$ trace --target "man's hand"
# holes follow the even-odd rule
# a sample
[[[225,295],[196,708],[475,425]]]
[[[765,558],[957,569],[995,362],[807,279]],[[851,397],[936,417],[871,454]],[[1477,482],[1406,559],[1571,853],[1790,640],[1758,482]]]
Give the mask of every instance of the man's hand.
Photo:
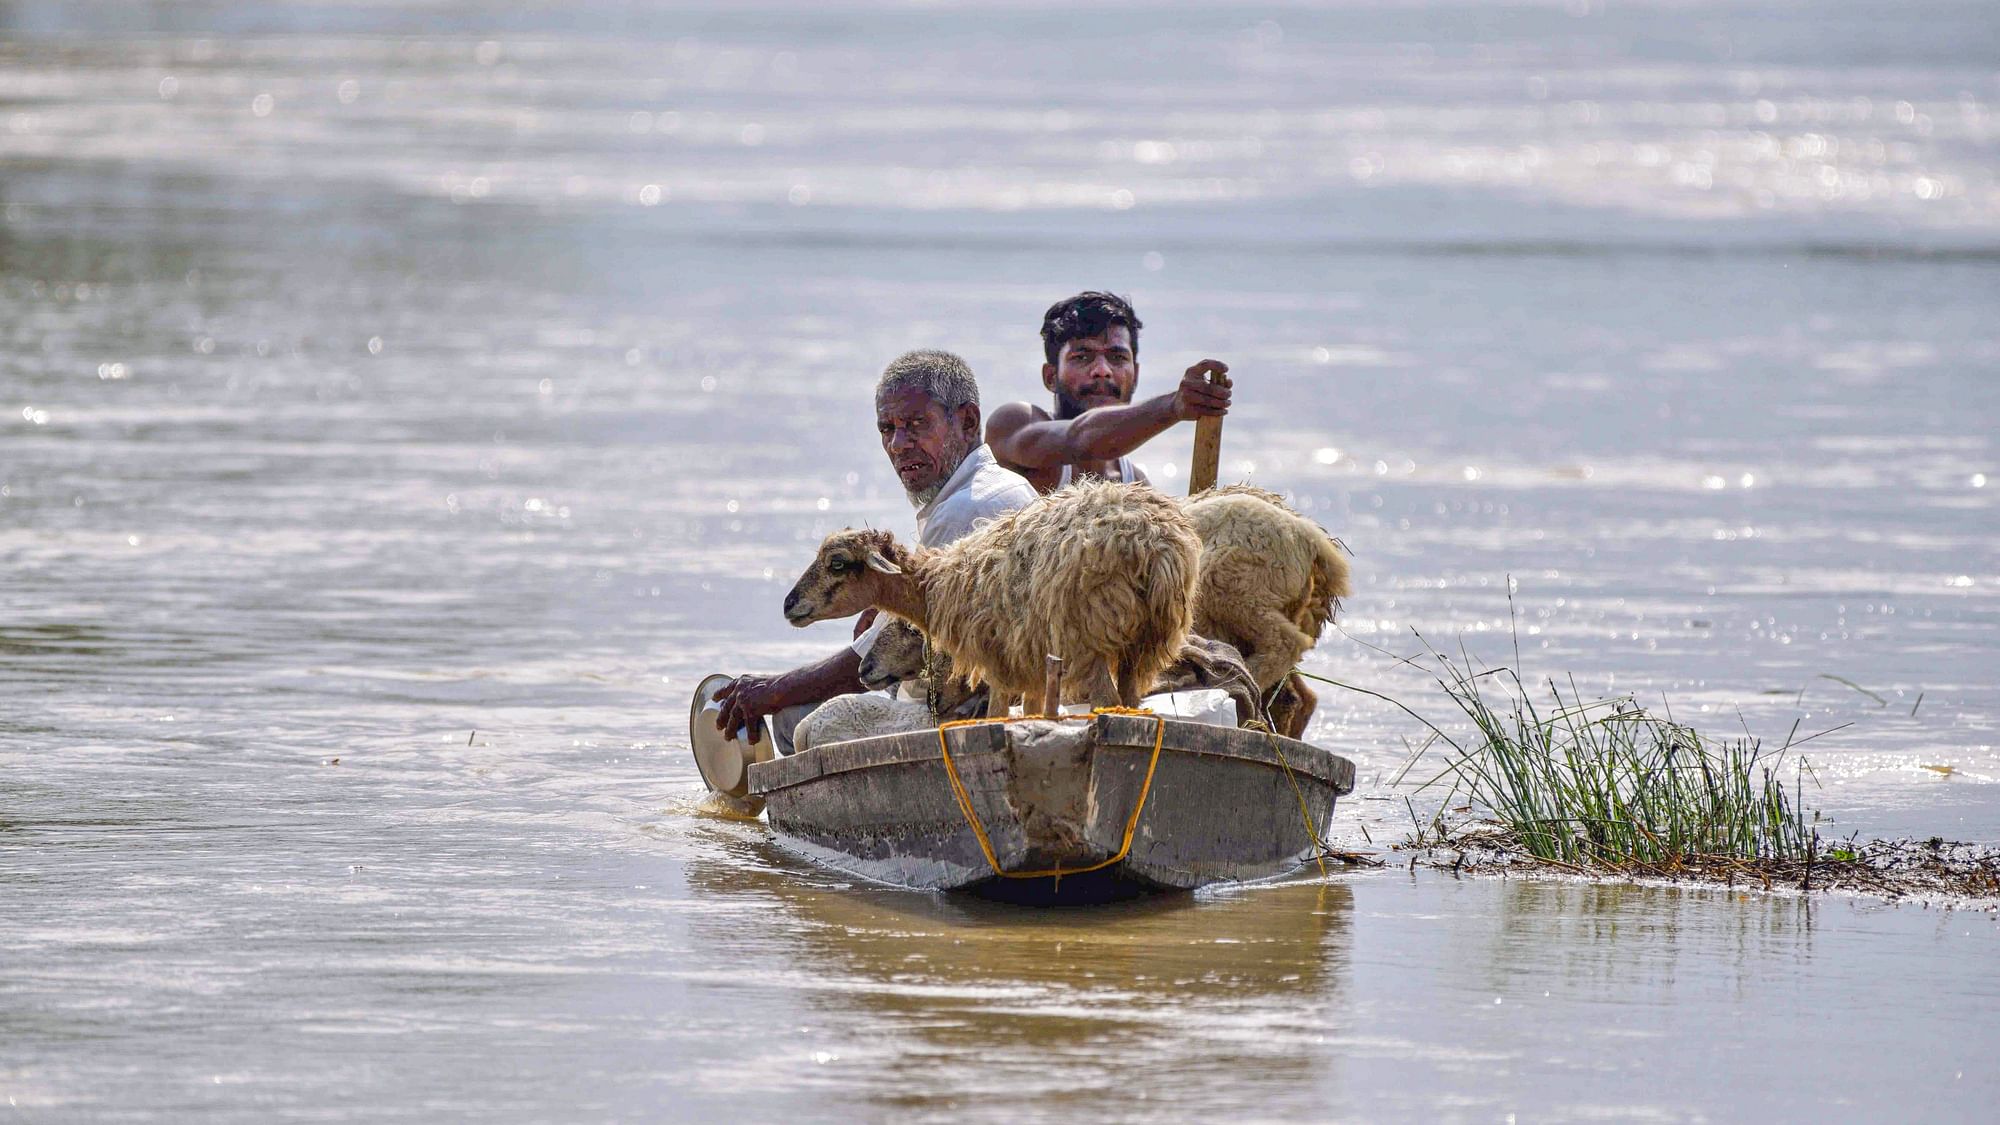
[[[713,699],[723,705],[715,724],[728,740],[735,740],[738,727],[746,728],[750,744],[760,743],[763,735],[763,718],[785,705],[777,691],[778,676],[744,675],[737,678],[717,691]]]
[[[1211,359],[1205,359],[1188,368],[1175,392],[1174,407],[1179,420],[1186,421],[1204,417],[1225,415],[1230,404],[1232,384],[1227,376],[1227,364]]]
[[[744,729],[752,745],[763,740],[765,717],[790,706],[817,705],[840,694],[866,691],[867,687],[859,681],[860,656],[845,646],[822,660],[777,676],[741,675],[715,693],[714,699],[722,706],[715,725],[732,741],[739,726]]]

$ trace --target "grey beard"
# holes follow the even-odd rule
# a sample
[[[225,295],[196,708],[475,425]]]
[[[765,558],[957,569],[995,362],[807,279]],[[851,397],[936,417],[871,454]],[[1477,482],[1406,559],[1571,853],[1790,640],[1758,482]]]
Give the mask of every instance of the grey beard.
[[[937,497],[951,477],[956,473],[966,457],[972,452],[974,445],[967,443],[964,448],[957,450],[951,465],[942,475],[937,483],[920,490],[906,490],[906,495],[914,509],[920,510],[929,504]]]

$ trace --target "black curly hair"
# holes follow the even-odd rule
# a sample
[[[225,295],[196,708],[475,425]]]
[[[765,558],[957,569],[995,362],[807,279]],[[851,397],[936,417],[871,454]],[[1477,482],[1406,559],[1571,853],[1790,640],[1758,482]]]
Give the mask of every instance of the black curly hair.
[[[1128,300],[1108,292],[1086,291],[1052,305],[1045,313],[1041,330],[1046,360],[1051,365],[1056,364],[1063,345],[1073,340],[1101,335],[1115,324],[1122,324],[1128,329],[1135,358],[1137,354],[1141,322]]]

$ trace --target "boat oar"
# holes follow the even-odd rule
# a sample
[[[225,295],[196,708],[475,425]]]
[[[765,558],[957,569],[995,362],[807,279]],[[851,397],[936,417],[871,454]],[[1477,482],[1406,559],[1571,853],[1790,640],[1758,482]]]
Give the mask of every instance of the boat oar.
[[[1189,474],[1189,492],[1191,496],[1216,485],[1218,479],[1221,434],[1223,418],[1219,416],[1204,416],[1196,420],[1194,445]],[[1210,384],[1231,385],[1228,376],[1211,372],[1207,377]]]

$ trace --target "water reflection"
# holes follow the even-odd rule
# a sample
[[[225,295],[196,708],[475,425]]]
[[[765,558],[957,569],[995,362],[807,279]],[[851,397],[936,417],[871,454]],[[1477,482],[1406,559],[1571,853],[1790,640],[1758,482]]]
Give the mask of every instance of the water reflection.
[[[1558,978],[1566,987],[1624,992],[1662,989],[1688,973],[1735,979],[1747,972],[1768,972],[1774,960],[1788,962],[1810,959],[1814,929],[1813,904],[1806,898],[1763,893],[1531,879],[1509,881],[1498,898],[1499,918],[1489,940],[1488,985],[1498,993],[1519,987],[1521,979]]]
[[[1266,886],[1213,896],[1162,896],[1074,910],[1023,908],[971,898],[838,884],[765,842],[731,839],[718,857],[689,863],[688,882],[699,894],[758,907],[723,913],[703,937],[747,955],[736,970],[741,980],[769,979],[794,996],[804,1019],[835,1026],[831,1039],[870,1054],[866,1096],[885,1107],[947,1109],[972,1092],[1056,1097],[1078,1108],[1171,1087],[1180,1111],[1213,1099],[1221,1112],[1247,1081],[1280,1101],[1323,1095],[1334,1078],[1321,1042],[1344,1023],[1354,896],[1346,884],[1313,882]],[[757,918],[759,933],[747,943],[741,926]]]

